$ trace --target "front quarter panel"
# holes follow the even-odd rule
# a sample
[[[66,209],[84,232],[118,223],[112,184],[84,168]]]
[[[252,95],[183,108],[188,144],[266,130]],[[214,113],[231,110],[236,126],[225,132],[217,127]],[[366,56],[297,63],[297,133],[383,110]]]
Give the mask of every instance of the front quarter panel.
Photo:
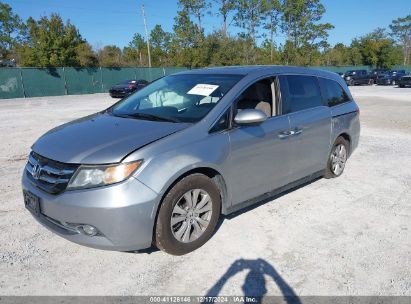
[[[228,167],[227,160],[229,153],[229,138],[227,132],[222,132],[211,134],[206,133],[202,135],[197,134],[197,138],[190,132],[183,132],[173,135],[134,153],[126,158],[125,161],[137,159],[144,159],[144,163],[141,169],[136,172],[135,177],[162,197],[173,183],[186,173],[197,168],[210,168],[220,173],[224,181],[227,175]]]

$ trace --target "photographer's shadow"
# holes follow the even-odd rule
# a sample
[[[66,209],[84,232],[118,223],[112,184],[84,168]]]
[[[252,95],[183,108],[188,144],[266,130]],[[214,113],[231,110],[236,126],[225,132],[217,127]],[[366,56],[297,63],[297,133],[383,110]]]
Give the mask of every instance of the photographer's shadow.
[[[244,297],[252,297],[257,299],[257,302],[252,303],[260,303],[263,298],[267,293],[265,275],[270,277],[278,287],[282,293],[285,302],[289,304],[301,304],[301,302],[291,287],[285,282],[272,265],[262,259],[251,260],[239,259],[234,262],[220,279],[207,292],[206,297],[214,297],[218,296],[222,289],[229,279],[238,273],[248,269],[249,271],[242,286]]]

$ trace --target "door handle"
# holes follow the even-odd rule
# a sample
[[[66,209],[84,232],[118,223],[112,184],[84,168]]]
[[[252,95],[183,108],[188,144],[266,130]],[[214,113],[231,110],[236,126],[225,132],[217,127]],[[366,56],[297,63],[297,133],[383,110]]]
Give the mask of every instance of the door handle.
[[[303,130],[301,129],[295,129],[293,130],[289,130],[280,132],[278,135],[278,136],[280,139],[284,139],[289,137],[291,136],[295,136],[301,134]]]
[[[293,131],[289,130],[287,131],[283,131],[278,133],[278,137],[281,139],[284,139],[288,137],[293,135]]]
[[[291,135],[297,135],[301,134],[303,130],[301,129],[296,129],[290,132],[294,133]]]

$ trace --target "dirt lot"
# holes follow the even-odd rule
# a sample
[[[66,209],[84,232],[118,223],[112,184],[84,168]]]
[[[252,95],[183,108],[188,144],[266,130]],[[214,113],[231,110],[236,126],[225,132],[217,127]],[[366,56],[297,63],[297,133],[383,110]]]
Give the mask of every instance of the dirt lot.
[[[38,224],[24,208],[20,187],[20,178],[30,146],[40,135],[52,127],[106,107],[115,101],[104,94],[38,98],[0,101],[0,295],[233,295],[280,295],[284,294],[311,295],[411,295],[411,89],[375,87],[352,87],[352,92],[361,107],[362,131],[360,145],[350,160],[342,177],[332,180],[322,179],[237,216],[224,220],[218,231],[210,241],[197,251],[182,257],[169,256],[159,251],[140,253],[127,253],[103,251],[79,246],[56,236]]]

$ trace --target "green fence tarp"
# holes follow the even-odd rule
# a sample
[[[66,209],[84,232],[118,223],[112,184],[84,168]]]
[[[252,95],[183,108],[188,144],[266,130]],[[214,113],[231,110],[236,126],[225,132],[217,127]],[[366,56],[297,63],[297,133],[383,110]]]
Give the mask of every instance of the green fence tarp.
[[[114,85],[127,80],[135,79],[135,69],[133,68],[101,68],[102,76],[103,88],[103,92],[108,92],[109,89]]]
[[[24,68],[21,69],[24,87],[26,97],[51,96],[62,95],[66,95],[65,85],[65,81],[64,77],[63,68],[46,68],[42,69],[38,68]]]
[[[143,79],[148,81],[152,81],[161,77],[186,70],[187,68],[171,67],[165,68],[47,68],[0,68],[0,99],[26,97],[83,94],[106,92],[114,85],[129,79]],[[343,72],[360,69],[371,70],[371,66],[319,66],[315,68],[338,72]],[[408,72],[411,72],[411,66],[395,66],[391,69],[400,70],[404,69]]]
[[[100,68],[64,68],[67,90],[67,95],[80,94],[85,94],[98,93],[102,92],[102,74]]]
[[[346,72],[350,70],[364,70],[371,71],[373,68],[369,66],[316,66],[312,68],[327,70],[328,71],[339,73],[343,73]]]
[[[24,97],[23,86],[22,86],[20,70],[13,68],[0,68],[0,98],[15,98]]]

